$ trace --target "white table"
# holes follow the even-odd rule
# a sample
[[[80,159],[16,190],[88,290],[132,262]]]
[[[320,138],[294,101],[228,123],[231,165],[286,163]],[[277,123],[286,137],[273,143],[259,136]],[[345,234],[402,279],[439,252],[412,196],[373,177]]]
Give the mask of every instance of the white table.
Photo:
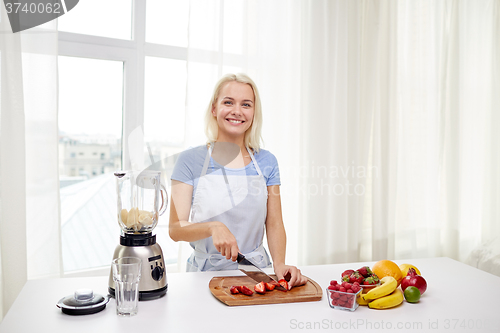
[[[429,287],[418,304],[403,303],[400,307],[387,310],[375,310],[360,306],[356,311],[352,312],[331,309],[328,305],[326,295],[318,302],[229,307],[216,300],[209,291],[208,284],[213,276],[241,275],[239,271],[192,273],[167,273],[168,283],[168,294],[159,300],[139,302],[139,313],[136,317],[125,318],[116,316],[114,299],[110,300],[105,310],[97,314],[81,316],[64,315],[55,305],[59,299],[72,293],[78,288],[92,288],[95,293],[106,294],[108,277],[32,280],[27,282],[17,299],[0,325],[0,333],[36,332],[41,331],[72,333],[153,332],[257,332],[365,331],[424,332],[428,331],[471,332],[500,332],[500,278],[448,258],[428,259],[396,260],[398,264],[408,262],[418,267],[427,281]],[[301,267],[302,272],[326,288],[332,279],[338,279],[345,269],[356,269],[368,263],[345,264],[312,266]]]

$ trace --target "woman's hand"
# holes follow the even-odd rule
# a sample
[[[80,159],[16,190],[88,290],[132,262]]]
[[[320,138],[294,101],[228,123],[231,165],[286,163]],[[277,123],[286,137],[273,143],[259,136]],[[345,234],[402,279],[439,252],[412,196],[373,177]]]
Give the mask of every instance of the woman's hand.
[[[239,250],[236,239],[234,236],[224,224],[220,222],[216,222],[214,226],[211,227],[211,234],[214,246],[216,250],[220,252],[222,256],[225,256],[229,260],[236,261],[238,256]]]
[[[288,282],[289,290],[293,287],[303,285],[307,283],[308,279],[302,275],[300,269],[296,268],[298,267],[282,264],[274,265],[274,270],[278,280],[285,278]]]

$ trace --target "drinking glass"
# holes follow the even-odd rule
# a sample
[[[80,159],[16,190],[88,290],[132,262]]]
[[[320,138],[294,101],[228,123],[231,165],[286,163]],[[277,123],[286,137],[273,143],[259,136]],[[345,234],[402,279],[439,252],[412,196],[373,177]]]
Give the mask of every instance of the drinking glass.
[[[137,314],[138,310],[139,288],[139,283],[141,275],[141,266],[142,262],[141,259],[134,257],[123,257],[112,260],[113,279],[115,283],[115,288],[116,310],[118,316],[132,316]]]

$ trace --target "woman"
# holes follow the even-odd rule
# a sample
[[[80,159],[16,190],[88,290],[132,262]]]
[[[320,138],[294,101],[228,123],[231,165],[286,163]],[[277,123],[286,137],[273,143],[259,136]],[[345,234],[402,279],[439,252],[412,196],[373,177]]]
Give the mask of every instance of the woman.
[[[189,241],[194,250],[187,263],[187,271],[225,270],[237,268],[236,258],[239,252],[250,258],[260,267],[271,267],[269,256],[262,243],[265,230],[275,273],[278,279],[289,278],[289,287],[305,284],[307,280],[296,267],[285,264],[286,237],[281,214],[280,181],[277,160],[270,152],[260,149],[262,118],[260,99],[255,83],[245,74],[229,74],[221,78],[217,84],[206,112],[206,133],[210,143],[183,152],[179,157],[172,175],[172,194],[169,230],[170,236],[174,241]]]

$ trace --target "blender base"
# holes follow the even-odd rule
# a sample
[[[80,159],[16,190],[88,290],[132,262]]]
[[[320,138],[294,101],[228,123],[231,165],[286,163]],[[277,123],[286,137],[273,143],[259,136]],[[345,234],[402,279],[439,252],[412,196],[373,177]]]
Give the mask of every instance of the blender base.
[[[160,298],[166,294],[168,287],[168,283],[166,286],[158,290],[150,291],[139,291],[139,301],[143,301],[152,300]],[[108,287],[108,291],[111,296],[115,298],[115,290],[114,288]]]
[[[115,249],[113,259],[127,257],[136,257],[142,259],[141,277],[139,283],[139,300],[150,300],[160,298],[166,294],[168,286],[162,249],[156,241],[156,236],[151,233],[145,234],[125,234],[120,237],[120,243]],[[111,270],[109,279],[108,290],[113,297],[115,296],[115,284],[113,280],[113,273]]]

